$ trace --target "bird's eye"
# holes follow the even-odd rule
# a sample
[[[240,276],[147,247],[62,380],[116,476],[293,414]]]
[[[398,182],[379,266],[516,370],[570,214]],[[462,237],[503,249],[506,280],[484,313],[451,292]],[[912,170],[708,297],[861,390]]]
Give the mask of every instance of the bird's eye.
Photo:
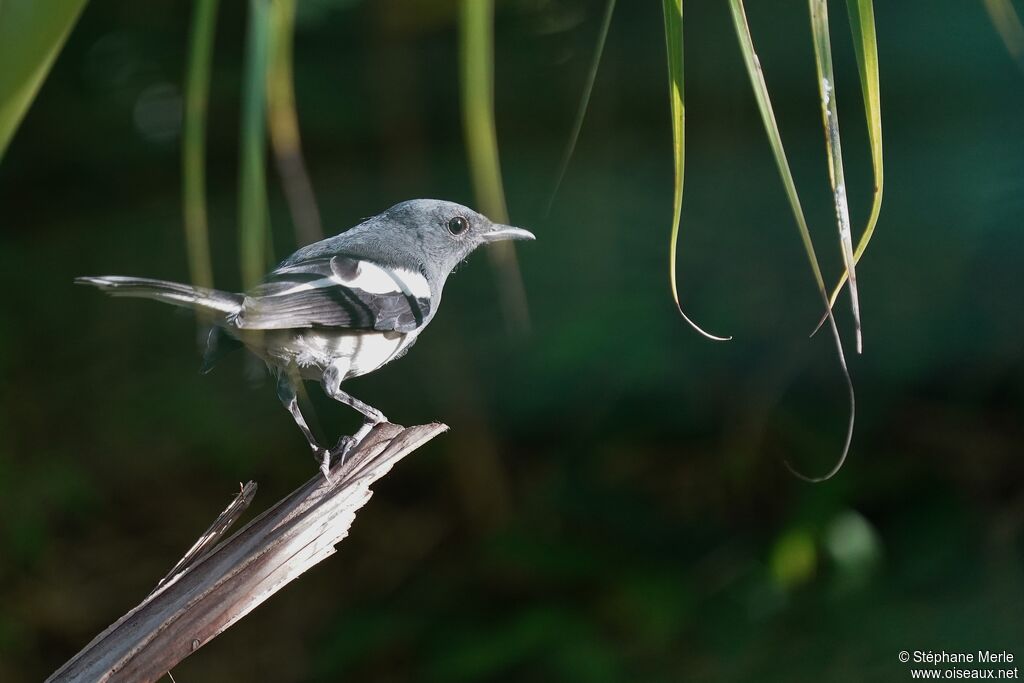
[[[452,235],[459,235],[465,232],[469,227],[468,220],[462,216],[454,216],[447,222],[447,228]]]

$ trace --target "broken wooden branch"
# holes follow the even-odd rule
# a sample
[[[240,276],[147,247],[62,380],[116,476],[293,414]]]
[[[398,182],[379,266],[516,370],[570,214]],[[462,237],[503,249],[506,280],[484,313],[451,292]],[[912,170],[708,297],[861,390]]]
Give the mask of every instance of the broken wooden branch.
[[[392,424],[378,424],[345,461],[332,467],[330,483],[319,474],[223,542],[217,542],[251,502],[256,486],[250,482],[171,572],[145,600],[104,631],[46,680],[50,681],[155,681],[186,657],[203,646],[302,573],[334,553],[336,544],[345,538],[356,513],[371,497],[370,486],[399,460],[448,428],[438,423],[407,428]]]

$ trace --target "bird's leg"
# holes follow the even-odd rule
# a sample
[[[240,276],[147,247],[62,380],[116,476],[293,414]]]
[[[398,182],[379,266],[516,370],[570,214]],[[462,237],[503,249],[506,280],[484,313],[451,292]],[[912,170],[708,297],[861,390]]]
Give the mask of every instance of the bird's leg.
[[[330,481],[329,475],[328,477],[331,454],[330,450],[321,446],[316,440],[299,408],[295,386],[285,369],[277,370],[277,391],[279,399],[291,415],[307,440],[314,454],[314,458],[320,463],[320,468],[326,478]]]
[[[333,399],[351,407],[363,415],[364,423],[354,435],[341,437],[334,452],[339,454],[342,462],[347,454],[378,424],[388,422],[382,412],[348,394],[341,389],[340,385],[347,371],[347,362],[333,364],[324,372],[322,383],[325,393]]]

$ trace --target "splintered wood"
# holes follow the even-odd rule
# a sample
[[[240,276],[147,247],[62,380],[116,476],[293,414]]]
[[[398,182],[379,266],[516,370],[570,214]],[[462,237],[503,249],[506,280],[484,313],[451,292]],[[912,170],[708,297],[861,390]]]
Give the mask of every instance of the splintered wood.
[[[244,512],[256,490],[251,481],[172,570],[142,603],[120,618],[46,680],[51,681],[155,681],[190,654],[199,649],[291,581],[335,552],[335,546],[345,538],[356,513],[372,496],[370,486],[389,471],[395,463],[447,429],[446,425],[437,423],[406,428],[392,424],[381,424],[373,429],[343,464],[333,466],[329,482],[320,473],[223,542],[218,542],[231,524]]]

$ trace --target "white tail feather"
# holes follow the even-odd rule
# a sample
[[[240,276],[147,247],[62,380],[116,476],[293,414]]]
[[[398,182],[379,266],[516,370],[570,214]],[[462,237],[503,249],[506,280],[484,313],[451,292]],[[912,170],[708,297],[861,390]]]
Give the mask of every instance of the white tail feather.
[[[178,306],[230,315],[237,313],[241,306],[242,295],[167,281],[145,278],[118,276],[100,276],[98,277],[80,277],[75,279],[75,283],[92,285],[113,296],[136,297],[156,300]]]

